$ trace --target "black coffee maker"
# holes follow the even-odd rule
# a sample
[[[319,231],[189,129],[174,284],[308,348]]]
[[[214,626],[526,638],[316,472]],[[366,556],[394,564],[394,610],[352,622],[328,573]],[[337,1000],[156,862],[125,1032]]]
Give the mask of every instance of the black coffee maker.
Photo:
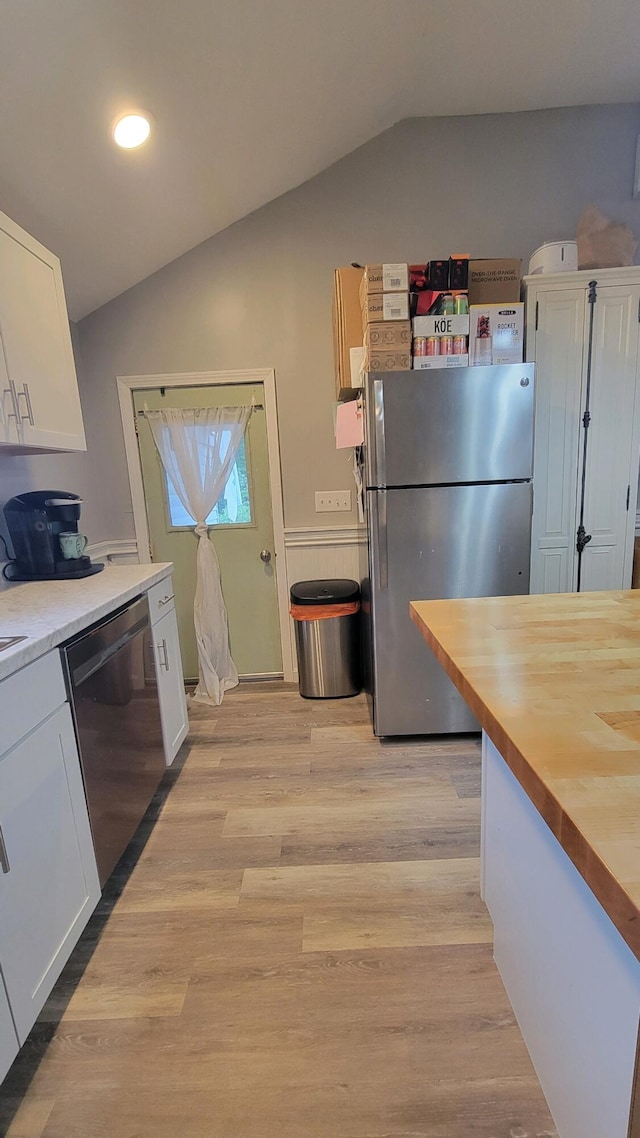
[[[11,498],[3,508],[8,530],[13,546],[15,558],[5,568],[5,576],[7,580],[24,581],[82,578],[100,572],[104,567],[103,563],[93,563],[83,552],[84,540],[77,530],[82,500],[77,495],[64,491],[32,491]],[[78,535],[78,540],[74,541],[74,535]]]

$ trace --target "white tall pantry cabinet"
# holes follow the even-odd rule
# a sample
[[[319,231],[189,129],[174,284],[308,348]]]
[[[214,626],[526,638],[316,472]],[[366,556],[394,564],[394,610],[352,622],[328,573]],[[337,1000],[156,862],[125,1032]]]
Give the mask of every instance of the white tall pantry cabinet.
[[[534,494],[530,592],[537,593],[628,588],[631,584],[640,444],[639,350],[640,346],[640,267],[632,267],[526,277],[526,359],[536,364],[536,402],[534,459]]]

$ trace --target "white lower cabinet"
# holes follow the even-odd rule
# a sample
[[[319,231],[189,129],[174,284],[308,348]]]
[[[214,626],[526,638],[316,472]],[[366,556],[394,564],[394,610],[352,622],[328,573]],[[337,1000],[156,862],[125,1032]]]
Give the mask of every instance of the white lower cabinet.
[[[152,627],[156,671],[160,704],[162,728],[166,762],[170,765],[188,731],[188,720],[176,614],[173,606]]]
[[[24,667],[0,683],[0,718],[4,751],[0,756],[0,1082],[27,1036],[101,895],[73,723],[66,697],[60,655],[55,650]]]
[[[148,590],[148,599],[153,641],[154,659],[160,705],[164,748],[167,767],[171,764],[188,732],[188,720],[184,681],[172,579],[169,575]]]
[[[22,1045],[101,895],[70,709],[66,703],[0,760],[0,819],[1,835],[0,912],[0,962],[19,1040]]]
[[[14,1025],[8,1000],[1,974],[0,975],[0,1080],[3,1078],[16,1056],[20,1046]]]

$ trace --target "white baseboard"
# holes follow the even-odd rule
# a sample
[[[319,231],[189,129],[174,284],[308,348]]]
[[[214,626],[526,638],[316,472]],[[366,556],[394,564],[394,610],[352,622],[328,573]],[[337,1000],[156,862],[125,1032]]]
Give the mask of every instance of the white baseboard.
[[[366,544],[366,529],[363,525],[351,524],[343,526],[304,527],[285,529],[286,575],[288,589],[299,580],[343,578],[359,580],[361,547]],[[132,539],[114,539],[100,542],[88,547],[87,552],[93,560],[105,560],[114,564],[138,561],[137,542]],[[290,618],[290,635],[294,668],[293,680],[297,682],[298,678],[294,623]]]

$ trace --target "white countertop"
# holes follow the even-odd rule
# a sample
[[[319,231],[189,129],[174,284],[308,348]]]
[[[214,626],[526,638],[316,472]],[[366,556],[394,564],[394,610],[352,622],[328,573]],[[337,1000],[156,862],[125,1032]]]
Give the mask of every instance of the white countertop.
[[[9,584],[0,591],[0,636],[22,636],[26,639],[0,652],[0,680],[67,640],[102,617],[143,592],[170,574],[173,567],[171,563],[107,565],[103,571],[92,576],[75,580],[57,580]]]

